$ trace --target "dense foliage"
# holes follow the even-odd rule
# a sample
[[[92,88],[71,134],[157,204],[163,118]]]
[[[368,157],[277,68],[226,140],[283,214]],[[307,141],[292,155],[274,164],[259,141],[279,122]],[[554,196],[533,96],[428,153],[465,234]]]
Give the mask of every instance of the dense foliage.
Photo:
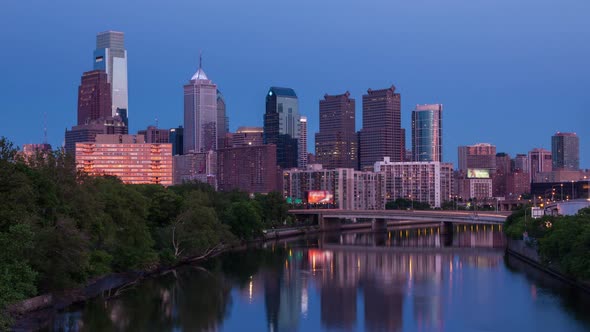
[[[580,210],[575,216],[547,216],[536,219],[531,218],[530,213],[523,209],[512,214],[506,221],[505,233],[511,238],[520,239],[526,233],[533,245],[538,244],[538,248],[541,259],[546,263],[561,270],[565,273],[573,277],[587,281],[590,280],[590,208]]]
[[[89,177],[77,173],[72,159],[59,151],[42,154],[25,159],[6,139],[0,137],[0,233],[0,310],[11,303],[42,293],[70,288],[82,284],[91,278],[115,272],[150,269],[162,265],[170,265],[182,260],[205,256],[226,244],[254,238],[262,233],[262,229],[284,223],[287,217],[287,205],[279,194],[259,195],[253,199],[241,192],[219,193],[206,184],[192,183],[167,188],[157,185],[126,185],[114,177]],[[0,315],[0,331],[8,325],[5,316]]]

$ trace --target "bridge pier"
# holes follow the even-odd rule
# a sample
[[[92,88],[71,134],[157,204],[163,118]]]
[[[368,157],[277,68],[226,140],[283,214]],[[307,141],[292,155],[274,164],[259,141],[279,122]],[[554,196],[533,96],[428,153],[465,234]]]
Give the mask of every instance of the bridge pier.
[[[441,222],[440,224],[441,234],[446,235],[452,235],[453,233],[453,223],[451,222]]]
[[[375,232],[387,231],[387,223],[385,219],[381,218],[373,218],[371,221],[372,229]]]
[[[340,230],[341,228],[341,223],[340,219],[336,218],[327,218],[322,215],[324,214],[318,214],[318,224],[321,231],[329,231]]]

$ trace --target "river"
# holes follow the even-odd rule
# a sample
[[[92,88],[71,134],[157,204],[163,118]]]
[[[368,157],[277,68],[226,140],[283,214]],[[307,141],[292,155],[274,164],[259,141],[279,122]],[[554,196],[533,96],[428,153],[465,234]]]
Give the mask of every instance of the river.
[[[437,227],[394,229],[376,234],[368,231],[333,233],[268,243],[245,251],[228,253],[197,266],[186,266],[143,282],[108,300],[101,298],[70,307],[55,317],[50,331],[552,331],[590,331],[590,303],[588,297],[514,258],[505,256],[503,235],[499,227],[481,226],[454,226],[452,235],[442,235]]]

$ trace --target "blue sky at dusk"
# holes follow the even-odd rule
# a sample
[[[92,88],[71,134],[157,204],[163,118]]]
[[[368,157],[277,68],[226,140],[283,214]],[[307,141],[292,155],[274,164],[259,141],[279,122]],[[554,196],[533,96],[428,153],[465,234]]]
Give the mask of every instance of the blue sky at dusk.
[[[443,159],[456,163],[458,146],[484,142],[496,144],[498,152],[524,153],[535,147],[550,148],[550,138],[556,131],[575,132],[580,136],[581,167],[590,168],[590,19],[590,0],[492,0],[332,1],[307,0],[289,1],[183,1],[117,0],[89,1],[3,0],[0,6],[0,68],[3,78],[0,82],[0,133],[18,144],[42,142],[43,114],[47,113],[49,144],[62,145],[65,128],[76,123],[77,91],[82,72],[92,69],[96,33],[106,30],[124,31],[128,53],[130,134],[158,120],[162,128],[180,126],[183,120],[183,86],[197,69],[199,50],[203,51],[203,69],[225,95],[232,132],[239,126],[262,126],[266,91],[272,85],[294,88],[299,97],[301,113],[309,118],[309,151],[313,152],[313,135],[318,129],[318,102],[325,93],[336,94],[348,90],[357,101],[357,130],[361,128],[362,95],[369,88],[378,89],[395,85],[402,96],[402,123],[410,143],[410,115],[415,104],[443,103]]]

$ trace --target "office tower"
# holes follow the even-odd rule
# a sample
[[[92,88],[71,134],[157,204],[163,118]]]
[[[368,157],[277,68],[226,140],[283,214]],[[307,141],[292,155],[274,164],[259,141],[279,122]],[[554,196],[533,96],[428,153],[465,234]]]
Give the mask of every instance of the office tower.
[[[124,36],[123,32],[111,31],[106,31],[98,34],[96,41],[96,49],[94,52],[94,70],[104,70],[107,74],[111,89],[112,107],[111,116],[118,116],[118,110],[125,110],[125,115],[124,119],[126,120],[128,113],[128,90],[127,67],[127,52],[124,45]]]
[[[183,126],[178,126],[180,127],[170,129],[169,132],[169,141],[172,145],[172,152],[173,156],[180,155],[184,154],[183,153],[183,134],[184,130]]]
[[[493,195],[495,197],[505,197],[507,193],[507,180],[508,176],[512,171],[511,160],[510,156],[506,153],[496,153],[496,172],[492,175]]]
[[[217,150],[218,137],[217,134],[217,124],[218,116],[217,111],[218,107],[217,98],[217,87],[207,76],[203,70],[200,62],[198,70],[192,77],[189,83],[184,86],[184,154],[191,152],[206,152],[212,150]]]
[[[527,154],[517,154],[513,160],[512,161],[512,171],[519,171],[528,174],[529,170],[529,165],[528,158]]]
[[[181,155],[177,155],[173,157],[174,170],[173,183],[176,185],[186,182],[190,182],[197,181],[208,184],[216,190],[217,190],[217,152],[210,150],[205,152],[189,153]]]
[[[379,161],[374,164],[374,172],[380,173],[384,173],[386,184],[387,201],[394,201],[400,198],[426,203],[435,208],[440,208],[443,202],[451,200],[451,195],[453,191],[453,165],[449,163],[433,162],[391,162],[390,157],[384,157],[383,161]]]
[[[307,144],[307,116],[300,116],[298,123],[299,128],[298,129],[299,133],[298,144],[298,168],[304,168],[308,165]]]
[[[264,117],[264,144],[275,144],[277,149],[277,165],[284,169],[297,167],[298,159],[298,150],[299,126],[298,124],[300,117],[298,109],[298,98],[293,89],[289,88],[271,87],[266,96],[266,111]]]
[[[413,161],[442,161],[442,104],[430,104],[428,105],[417,105],[412,113],[412,145]]]
[[[551,152],[545,149],[539,148],[535,148],[528,153],[529,168],[529,182],[533,182],[533,180],[538,173],[544,173],[552,171],[552,156]]]
[[[137,184],[151,184],[172,185],[172,163],[171,144],[155,144],[145,143],[142,135],[108,135],[98,134],[93,142],[75,144],[76,153],[75,157],[77,168],[91,176],[111,175],[120,178],[124,183]]]
[[[148,126],[147,129],[138,131],[138,135],[143,135],[145,138],[145,142],[148,143],[169,143],[169,131],[168,129],[164,129],[158,128],[155,126]]]
[[[458,169],[465,173],[469,169],[486,169],[490,174],[495,172],[496,168],[496,146],[486,143],[480,143],[470,146],[458,146]]]
[[[238,190],[250,193],[267,193],[278,190],[277,179],[276,148],[273,144],[265,144],[263,145],[246,145],[222,149],[218,150],[218,168],[217,177],[219,190],[224,191]]]
[[[111,89],[106,72],[99,70],[94,70],[83,73],[78,91],[78,115],[77,124],[82,125],[101,118],[111,117],[111,107],[112,103],[111,96]]]
[[[226,105],[225,100],[221,92],[217,89],[217,138],[218,136],[217,148],[221,148],[224,147],[224,143],[226,135],[229,131],[229,119],[226,112]]]
[[[360,168],[373,167],[374,163],[381,160],[385,157],[390,157],[393,162],[398,162],[404,159],[405,151],[403,133],[401,126],[401,97],[399,93],[395,93],[395,86],[392,85],[390,88],[378,90],[369,89],[366,95],[363,95],[363,127],[360,132]]]
[[[263,145],[263,127],[239,127],[235,133],[230,133],[226,135],[226,140],[225,147],[237,147],[254,146]]]
[[[348,91],[340,95],[324,95],[324,99],[319,101],[319,131],[315,136],[315,143],[316,163],[322,164],[326,169],[339,168],[358,168],[358,141],[355,126],[355,99],[351,98]]]
[[[553,169],[574,170],[572,171],[579,170],[579,137],[574,133],[562,133],[558,132],[551,138],[552,148],[552,165]]]

